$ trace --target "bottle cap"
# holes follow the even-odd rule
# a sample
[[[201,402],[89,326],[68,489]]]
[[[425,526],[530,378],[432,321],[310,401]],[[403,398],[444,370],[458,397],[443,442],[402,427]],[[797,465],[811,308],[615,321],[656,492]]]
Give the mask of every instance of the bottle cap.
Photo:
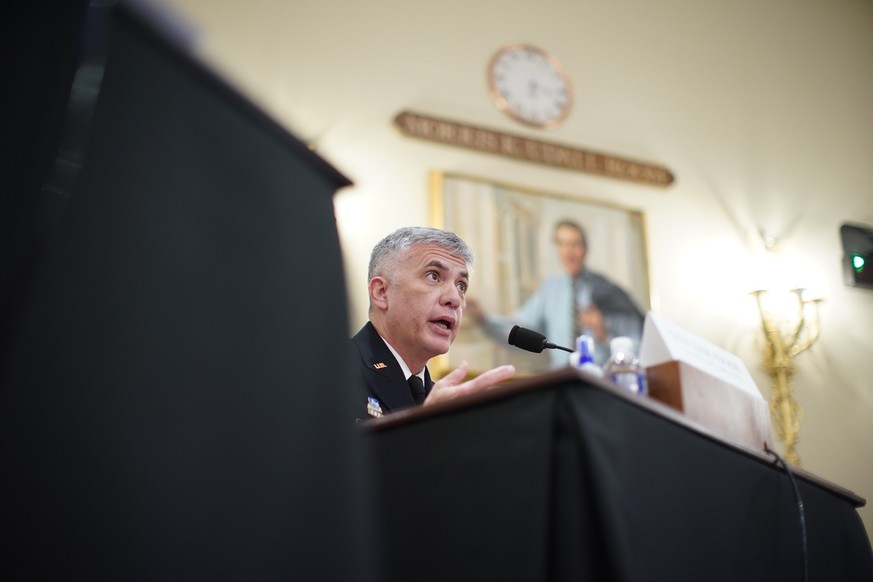
[[[628,359],[634,357],[633,341],[630,337],[620,336],[612,339],[610,343],[610,349],[613,357],[620,353],[625,355]]]

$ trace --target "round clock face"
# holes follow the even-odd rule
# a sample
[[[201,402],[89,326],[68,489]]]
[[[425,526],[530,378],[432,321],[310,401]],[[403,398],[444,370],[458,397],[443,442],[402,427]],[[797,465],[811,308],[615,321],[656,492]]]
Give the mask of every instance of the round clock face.
[[[519,122],[535,127],[546,128],[554,127],[567,116],[571,108],[573,98],[571,85],[568,76],[558,61],[547,52],[533,46],[524,44],[513,44],[501,48],[491,59],[488,69],[489,91],[497,107]]]

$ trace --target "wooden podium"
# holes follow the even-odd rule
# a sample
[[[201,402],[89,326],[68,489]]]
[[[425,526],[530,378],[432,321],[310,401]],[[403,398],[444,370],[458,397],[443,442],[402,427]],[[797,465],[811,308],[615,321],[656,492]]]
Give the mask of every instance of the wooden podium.
[[[625,392],[583,372],[570,368],[506,385],[464,401],[397,413],[370,423],[364,429],[374,448],[376,477],[374,497],[387,580],[640,581],[749,581],[800,580],[806,563],[810,580],[873,580],[873,552],[856,508],[866,502],[855,494],[804,471],[796,472],[805,511],[807,551],[804,555],[797,504],[789,476],[762,452],[718,435],[663,404]]]

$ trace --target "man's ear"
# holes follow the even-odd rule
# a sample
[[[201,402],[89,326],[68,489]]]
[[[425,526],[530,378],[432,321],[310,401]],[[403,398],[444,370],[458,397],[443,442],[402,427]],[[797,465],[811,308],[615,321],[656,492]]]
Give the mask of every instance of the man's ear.
[[[388,291],[388,283],[383,277],[373,277],[368,284],[368,290],[370,298],[370,302],[372,306],[380,310],[385,311],[388,306],[387,289]]]

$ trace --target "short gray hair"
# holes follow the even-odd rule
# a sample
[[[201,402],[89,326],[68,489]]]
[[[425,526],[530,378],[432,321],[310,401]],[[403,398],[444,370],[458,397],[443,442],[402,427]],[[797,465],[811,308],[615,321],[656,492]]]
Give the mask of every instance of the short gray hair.
[[[429,227],[404,227],[394,231],[376,244],[371,253],[368,269],[368,281],[374,277],[390,275],[394,268],[403,257],[406,251],[415,246],[433,244],[454,255],[461,257],[469,267],[473,265],[474,257],[471,249],[461,238],[451,232]]]

